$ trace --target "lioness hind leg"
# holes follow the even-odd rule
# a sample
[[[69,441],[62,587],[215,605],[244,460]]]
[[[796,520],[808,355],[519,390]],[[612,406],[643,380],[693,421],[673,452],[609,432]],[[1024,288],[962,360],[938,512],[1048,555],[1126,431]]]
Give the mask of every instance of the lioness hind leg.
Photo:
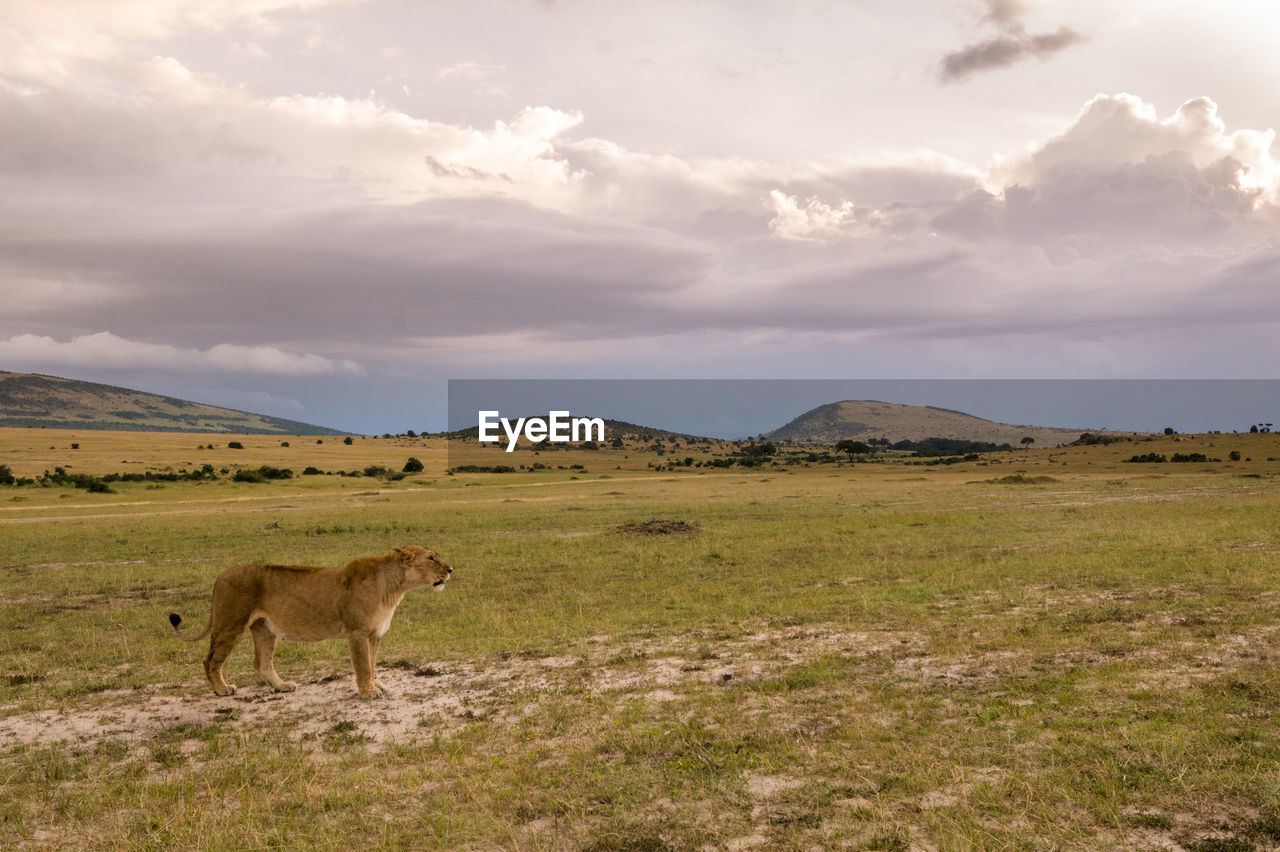
[[[277,639],[276,635],[266,623],[265,619],[258,619],[249,628],[253,638],[255,650],[255,667],[263,681],[272,686],[276,691],[289,692],[296,689],[296,684],[282,680],[274,668],[274,652]]]
[[[233,629],[224,628],[219,630],[214,630],[210,644],[210,649],[204,661],[204,666],[206,674],[215,694],[222,696],[229,696],[236,692],[235,685],[227,684],[222,675],[222,666],[243,633],[243,627],[237,627]]]

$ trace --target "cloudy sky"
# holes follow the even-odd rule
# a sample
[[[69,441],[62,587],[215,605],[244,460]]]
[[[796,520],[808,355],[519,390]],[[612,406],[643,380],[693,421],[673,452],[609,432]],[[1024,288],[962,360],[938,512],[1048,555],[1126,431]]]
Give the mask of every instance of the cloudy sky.
[[[1280,180],[1273,127],[1280,126],[1280,6],[1272,2],[1165,0],[803,0],[639,3],[578,0],[224,0],[0,0],[0,367],[101,381],[365,432],[443,428],[447,378],[1280,378]]]

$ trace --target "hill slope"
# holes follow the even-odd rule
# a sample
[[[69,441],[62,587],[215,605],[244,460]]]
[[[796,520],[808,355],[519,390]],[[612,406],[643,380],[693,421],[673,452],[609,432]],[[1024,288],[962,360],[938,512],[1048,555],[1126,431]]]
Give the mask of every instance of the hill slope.
[[[1019,446],[1025,437],[1033,438],[1036,446],[1053,446],[1075,441],[1085,430],[1004,424],[945,409],[871,401],[855,401],[849,400],[822,405],[803,414],[765,436],[771,440],[829,445],[846,438],[865,441],[872,438],[884,438],[892,443],[903,440],[917,441],[933,437],[951,438]]]
[[[228,409],[107,385],[42,375],[0,371],[0,427],[32,427],[138,431],[197,432],[257,434],[323,435],[346,434],[336,430],[311,424]]]

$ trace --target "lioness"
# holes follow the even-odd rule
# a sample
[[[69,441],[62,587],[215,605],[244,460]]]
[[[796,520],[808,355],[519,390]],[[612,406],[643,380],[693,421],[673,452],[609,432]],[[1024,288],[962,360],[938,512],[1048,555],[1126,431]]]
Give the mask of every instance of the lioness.
[[[237,688],[224,682],[222,665],[247,628],[253,635],[256,668],[262,679],[277,691],[292,691],[297,685],[281,680],[274,667],[273,658],[277,637],[311,641],[347,637],[360,698],[379,698],[387,691],[373,679],[379,644],[401,599],[408,590],[431,583],[440,592],[453,570],[434,550],[411,544],[376,556],[358,559],[341,568],[262,564],[242,565],[225,570],[214,582],[210,623],[198,636],[186,636],[178,628],[183,619],[174,612],[168,616],[176,634],[186,642],[198,641],[211,634],[210,648],[203,665],[214,692],[221,697],[233,694]]]

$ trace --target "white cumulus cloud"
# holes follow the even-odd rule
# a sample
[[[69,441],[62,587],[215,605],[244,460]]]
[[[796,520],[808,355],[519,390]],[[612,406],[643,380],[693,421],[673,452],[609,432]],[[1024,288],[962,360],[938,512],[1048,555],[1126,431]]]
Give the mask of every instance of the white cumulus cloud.
[[[208,369],[229,372],[286,376],[359,375],[363,370],[357,362],[346,360],[336,361],[312,354],[291,353],[272,346],[246,346],[223,343],[205,350],[182,348],[166,344],[156,344],[126,339],[107,332],[76,336],[65,342],[44,335],[22,334],[0,341],[0,360],[12,365],[33,368],[90,367],[102,369],[168,369],[175,370]]]

